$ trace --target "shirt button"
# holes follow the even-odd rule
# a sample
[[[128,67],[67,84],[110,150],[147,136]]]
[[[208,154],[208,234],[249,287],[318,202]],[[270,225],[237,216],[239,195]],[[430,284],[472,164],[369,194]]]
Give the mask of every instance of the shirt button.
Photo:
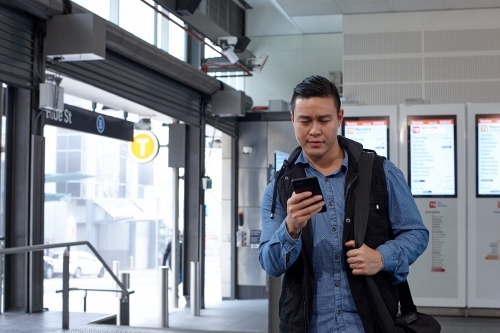
[[[337,315],[340,315],[341,311],[340,313],[340,310],[338,310],[336,311]]]
[[[338,254],[335,254],[334,257],[334,259],[338,259],[339,258]]]
[[[351,222],[350,218],[346,218],[345,222],[346,220],[346,223],[350,223]]]
[[[333,206],[334,204],[331,200],[329,203],[329,206]]]
[[[335,232],[336,232],[337,228],[336,230],[336,227],[332,227],[332,231]]]
[[[339,281],[338,283],[337,281],[335,284],[336,287],[339,287],[340,285]]]
[[[329,180],[329,179],[325,177],[324,180],[326,182],[330,181]]]

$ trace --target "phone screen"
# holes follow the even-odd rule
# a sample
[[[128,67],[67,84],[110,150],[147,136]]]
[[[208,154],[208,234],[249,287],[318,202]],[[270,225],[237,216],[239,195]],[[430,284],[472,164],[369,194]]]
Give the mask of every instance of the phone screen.
[[[316,177],[308,177],[304,178],[296,179],[292,180],[292,184],[296,193],[300,193],[308,191],[312,192],[312,196],[319,195],[323,196],[318,180]],[[321,210],[320,212],[326,212],[327,210],[326,205],[324,205]]]

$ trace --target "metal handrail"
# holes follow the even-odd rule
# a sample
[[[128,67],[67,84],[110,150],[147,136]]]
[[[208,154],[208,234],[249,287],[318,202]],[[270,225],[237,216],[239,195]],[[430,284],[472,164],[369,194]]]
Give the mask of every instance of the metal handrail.
[[[79,241],[77,242],[58,243],[50,244],[44,244],[0,249],[0,255],[25,253],[54,248],[67,247],[68,251],[71,246],[87,245],[102,264],[103,266],[113,279],[121,290],[122,296],[120,310],[120,324],[125,325],[129,325],[129,297],[133,292],[128,291],[119,279],[115,275],[111,269],[90,242],[86,241]],[[69,301],[68,303],[69,295],[69,255],[63,259],[63,329],[69,329]]]
[[[83,311],[86,312],[86,304],[87,292],[89,291],[108,292],[120,292],[120,290],[114,289],[102,289],[88,288],[84,288],[72,287],[74,288],[69,288],[69,291],[85,291],[84,296],[84,302]],[[63,292],[63,290],[57,290],[54,292],[59,293]],[[131,293],[131,294],[135,292],[133,291],[129,292]]]

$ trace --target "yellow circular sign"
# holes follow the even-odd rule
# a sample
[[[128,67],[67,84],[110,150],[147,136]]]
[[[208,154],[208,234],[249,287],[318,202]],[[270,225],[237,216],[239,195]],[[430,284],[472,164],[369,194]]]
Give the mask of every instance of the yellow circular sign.
[[[129,144],[129,153],[132,158],[136,161],[140,163],[146,163],[151,161],[155,158],[158,153],[159,149],[159,142],[156,136],[152,132],[148,131],[144,131],[135,131],[134,136],[134,141]]]

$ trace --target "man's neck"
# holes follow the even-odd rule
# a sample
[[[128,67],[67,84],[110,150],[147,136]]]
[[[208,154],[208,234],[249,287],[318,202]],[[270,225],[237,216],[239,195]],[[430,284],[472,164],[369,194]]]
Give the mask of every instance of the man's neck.
[[[325,176],[334,172],[338,170],[340,167],[344,158],[344,152],[342,148],[338,144],[333,147],[331,152],[318,160],[314,160],[314,159],[307,156],[306,157],[312,166],[320,172]]]

